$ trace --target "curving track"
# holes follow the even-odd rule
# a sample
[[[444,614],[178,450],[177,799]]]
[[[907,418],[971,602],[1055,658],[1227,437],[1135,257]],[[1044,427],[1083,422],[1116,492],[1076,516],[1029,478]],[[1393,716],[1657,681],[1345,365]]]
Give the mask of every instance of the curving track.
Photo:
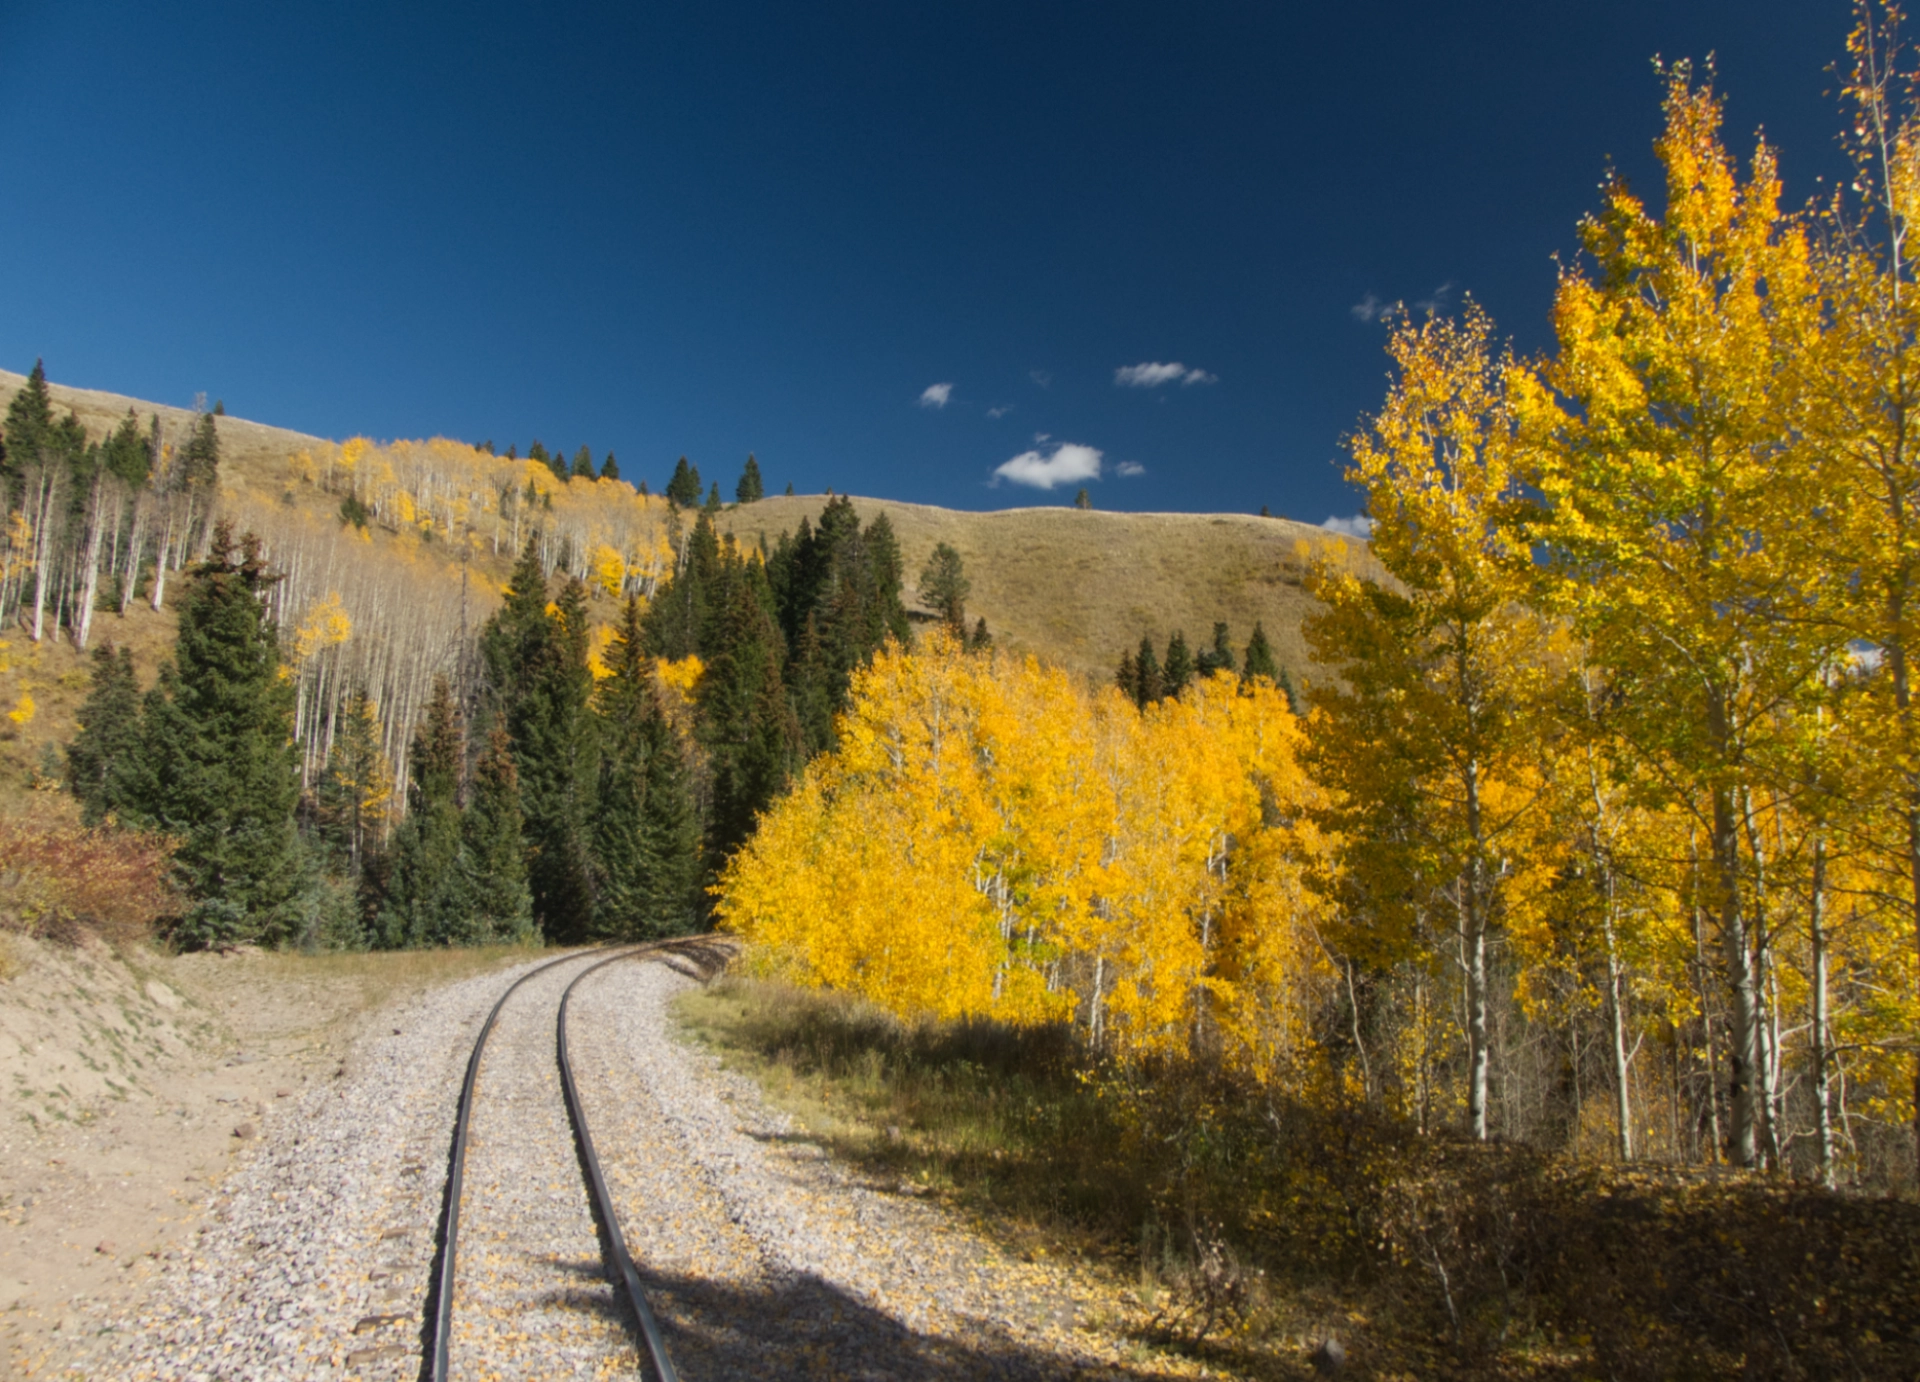
[[[670,953],[681,943],[663,943],[560,957],[521,975],[498,999],[476,1038],[459,1100],[428,1312],[431,1345],[424,1374],[434,1382],[446,1382],[456,1353],[466,1353],[491,1375],[517,1375],[516,1354],[548,1359],[556,1349],[592,1370],[608,1361],[608,1324],[619,1311],[607,1293],[588,1284],[595,1276],[620,1283],[653,1376],[663,1382],[679,1381],[628,1249],[587,1122],[568,1047],[568,1009],[574,991],[589,975],[624,960]],[[496,1090],[478,1102],[490,1040],[498,1026],[511,1034],[497,1054]],[[554,1061],[541,1061],[536,1027],[552,1012]],[[481,1192],[463,1221],[471,1153]],[[462,1271],[463,1222],[471,1225],[477,1251]],[[568,1193],[567,1151],[587,1194]],[[595,1272],[582,1250],[595,1239],[603,1270]],[[463,1329],[456,1335],[456,1305],[462,1309]],[[564,1123],[552,1096],[556,1079]]]

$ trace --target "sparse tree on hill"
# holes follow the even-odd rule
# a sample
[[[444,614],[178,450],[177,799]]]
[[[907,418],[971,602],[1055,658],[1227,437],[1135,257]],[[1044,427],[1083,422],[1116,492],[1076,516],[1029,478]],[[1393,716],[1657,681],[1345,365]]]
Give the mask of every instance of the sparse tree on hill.
[[[703,512],[709,515],[720,513],[723,505],[716,480],[711,486],[703,507]]]
[[[1236,658],[1230,640],[1228,624],[1216,621],[1213,627],[1212,647],[1198,654],[1195,660],[1196,670],[1199,676],[1210,677],[1223,672],[1230,673],[1236,671]]]
[[[736,500],[743,504],[759,501],[764,495],[764,486],[761,472],[754,455],[750,452],[736,489]]]
[[[1082,487],[1077,492],[1074,502],[1074,508],[1081,510],[1090,510],[1092,506],[1088,488]]]
[[[617,481],[621,478],[620,471],[614,453],[609,451],[600,472],[600,478]],[[638,490],[643,496],[646,492],[646,488],[643,480]]]
[[[1263,677],[1270,681],[1278,681],[1280,673],[1276,660],[1262,624],[1257,620],[1245,650],[1244,675],[1248,678]]]
[[[589,479],[596,478],[592,455],[589,447],[583,444],[576,452],[573,458],[570,474],[573,477]]]
[[[1135,675],[1135,704],[1143,709],[1163,698],[1165,694],[1165,684],[1159,659],[1152,645],[1150,636],[1143,635],[1134,661]]]
[[[1166,697],[1178,698],[1192,681],[1195,673],[1195,664],[1185,640],[1183,632],[1176,631],[1169,640],[1162,674]]]
[[[966,632],[965,601],[971,590],[971,583],[964,573],[964,563],[956,549],[943,541],[936,545],[920,576],[917,594],[922,604],[935,612],[957,638],[964,639]]]
[[[703,488],[698,470],[690,465],[686,457],[682,456],[678,461],[665,491],[665,497],[680,508],[692,508],[699,505]]]

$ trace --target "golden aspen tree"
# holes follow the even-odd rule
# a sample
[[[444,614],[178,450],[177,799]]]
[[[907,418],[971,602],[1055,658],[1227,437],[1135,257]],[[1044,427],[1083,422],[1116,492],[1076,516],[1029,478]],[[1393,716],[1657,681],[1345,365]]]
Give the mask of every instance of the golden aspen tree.
[[[1350,479],[1366,489],[1374,552],[1391,581],[1363,578],[1329,562],[1315,565],[1310,587],[1326,606],[1305,624],[1310,648],[1339,679],[1309,692],[1316,718],[1308,762],[1333,801],[1323,818],[1341,834],[1344,869],[1372,894],[1364,924],[1388,931],[1372,940],[1402,946],[1432,926],[1462,974],[1468,1058],[1467,1127],[1474,1138],[1488,1137],[1490,946],[1527,891],[1520,844],[1539,794],[1536,700],[1544,670],[1543,626],[1526,606],[1533,579],[1527,543],[1515,521],[1522,493],[1508,378],[1518,367],[1493,353],[1488,316],[1471,304],[1460,320],[1399,321],[1389,347],[1398,375],[1382,411],[1352,441]]]
[[[1843,521],[1826,559],[1838,569],[1858,573],[1843,589],[1846,625],[1876,658],[1856,711],[1876,726],[1867,737],[1878,748],[1863,764],[1871,771],[1854,786],[1869,788],[1893,822],[1898,839],[1888,855],[1916,963],[1908,972],[1907,993],[1920,973],[1920,704],[1916,704],[1916,660],[1920,660],[1920,293],[1910,235],[1920,211],[1920,113],[1899,32],[1900,11],[1891,5],[1858,0],[1848,48],[1853,61],[1844,89],[1854,115],[1844,141],[1853,162],[1858,211],[1838,197],[1823,218],[1828,231],[1818,265],[1829,306],[1829,331],[1813,367],[1802,372],[1810,429],[1832,473],[1829,487]],[[1920,1043],[1912,1040],[1920,1012],[1913,1012],[1905,1035],[1914,1050],[1909,1106],[1916,1164],[1920,1166]]]
[[[1553,314],[1559,350],[1545,377],[1564,404],[1524,379],[1518,398],[1547,515],[1539,530],[1562,578],[1556,594],[1623,707],[1614,724],[1641,767],[1668,782],[1671,802],[1698,812],[1709,841],[1710,880],[1732,1009],[1730,1154],[1741,1165],[1756,1164],[1765,1120],[1760,968],[1770,920],[1756,914],[1744,856],[1745,806],[1762,786],[1774,711],[1826,662],[1833,644],[1805,614],[1822,600],[1819,565],[1804,561],[1804,533],[1819,513],[1783,394],[1784,362],[1817,327],[1804,227],[1781,215],[1775,154],[1761,142],[1744,185],[1720,139],[1721,101],[1682,63],[1666,70],[1666,129],[1655,147],[1667,175],[1665,218],[1655,216],[1617,175],[1605,184],[1602,210],[1581,226],[1588,263],[1562,269]]]

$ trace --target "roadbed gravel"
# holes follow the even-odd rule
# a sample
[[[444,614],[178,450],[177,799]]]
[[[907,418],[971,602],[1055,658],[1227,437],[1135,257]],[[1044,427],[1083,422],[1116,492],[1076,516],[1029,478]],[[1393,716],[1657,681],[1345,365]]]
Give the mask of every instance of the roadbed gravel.
[[[704,975],[691,958],[616,963],[584,981],[572,1005],[571,1040],[584,1103],[629,1243],[683,1379],[1139,1377],[1124,1343],[1085,1326],[1086,1288],[1067,1269],[1017,1260],[907,1188],[871,1185],[831,1160],[747,1081],[677,1034],[670,1001]],[[312,1085],[219,1189],[192,1247],[167,1262],[137,1316],[117,1320],[107,1375],[137,1379],[403,1379],[421,1375],[424,1313],[457,1096],[472,1042],[493,1001],[530,964],[433,990],[383,1014],[332,1078]],[[553,1019],[562,989],[587,967],[587,956],[529,981],[503,1011],[481,1072],[464,1203],[452,1375],[462,1379],[578,1379],[641,1376],[633,1322],[607,1279],[555,1072]]]

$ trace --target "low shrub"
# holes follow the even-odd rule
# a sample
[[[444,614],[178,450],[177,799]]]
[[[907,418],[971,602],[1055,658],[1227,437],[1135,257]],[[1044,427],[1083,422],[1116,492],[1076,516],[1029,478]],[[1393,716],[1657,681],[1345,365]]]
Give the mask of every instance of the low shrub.
[[[105,829],[86,829],[74,824],[36,824],[18,820],[0,820],[0,928],[37,937],[73,941],[83,931],[93,931],[114,944],[147,937],[162,919],[177,913],[182,902],[168,879],[172,845],[164,837]]]

